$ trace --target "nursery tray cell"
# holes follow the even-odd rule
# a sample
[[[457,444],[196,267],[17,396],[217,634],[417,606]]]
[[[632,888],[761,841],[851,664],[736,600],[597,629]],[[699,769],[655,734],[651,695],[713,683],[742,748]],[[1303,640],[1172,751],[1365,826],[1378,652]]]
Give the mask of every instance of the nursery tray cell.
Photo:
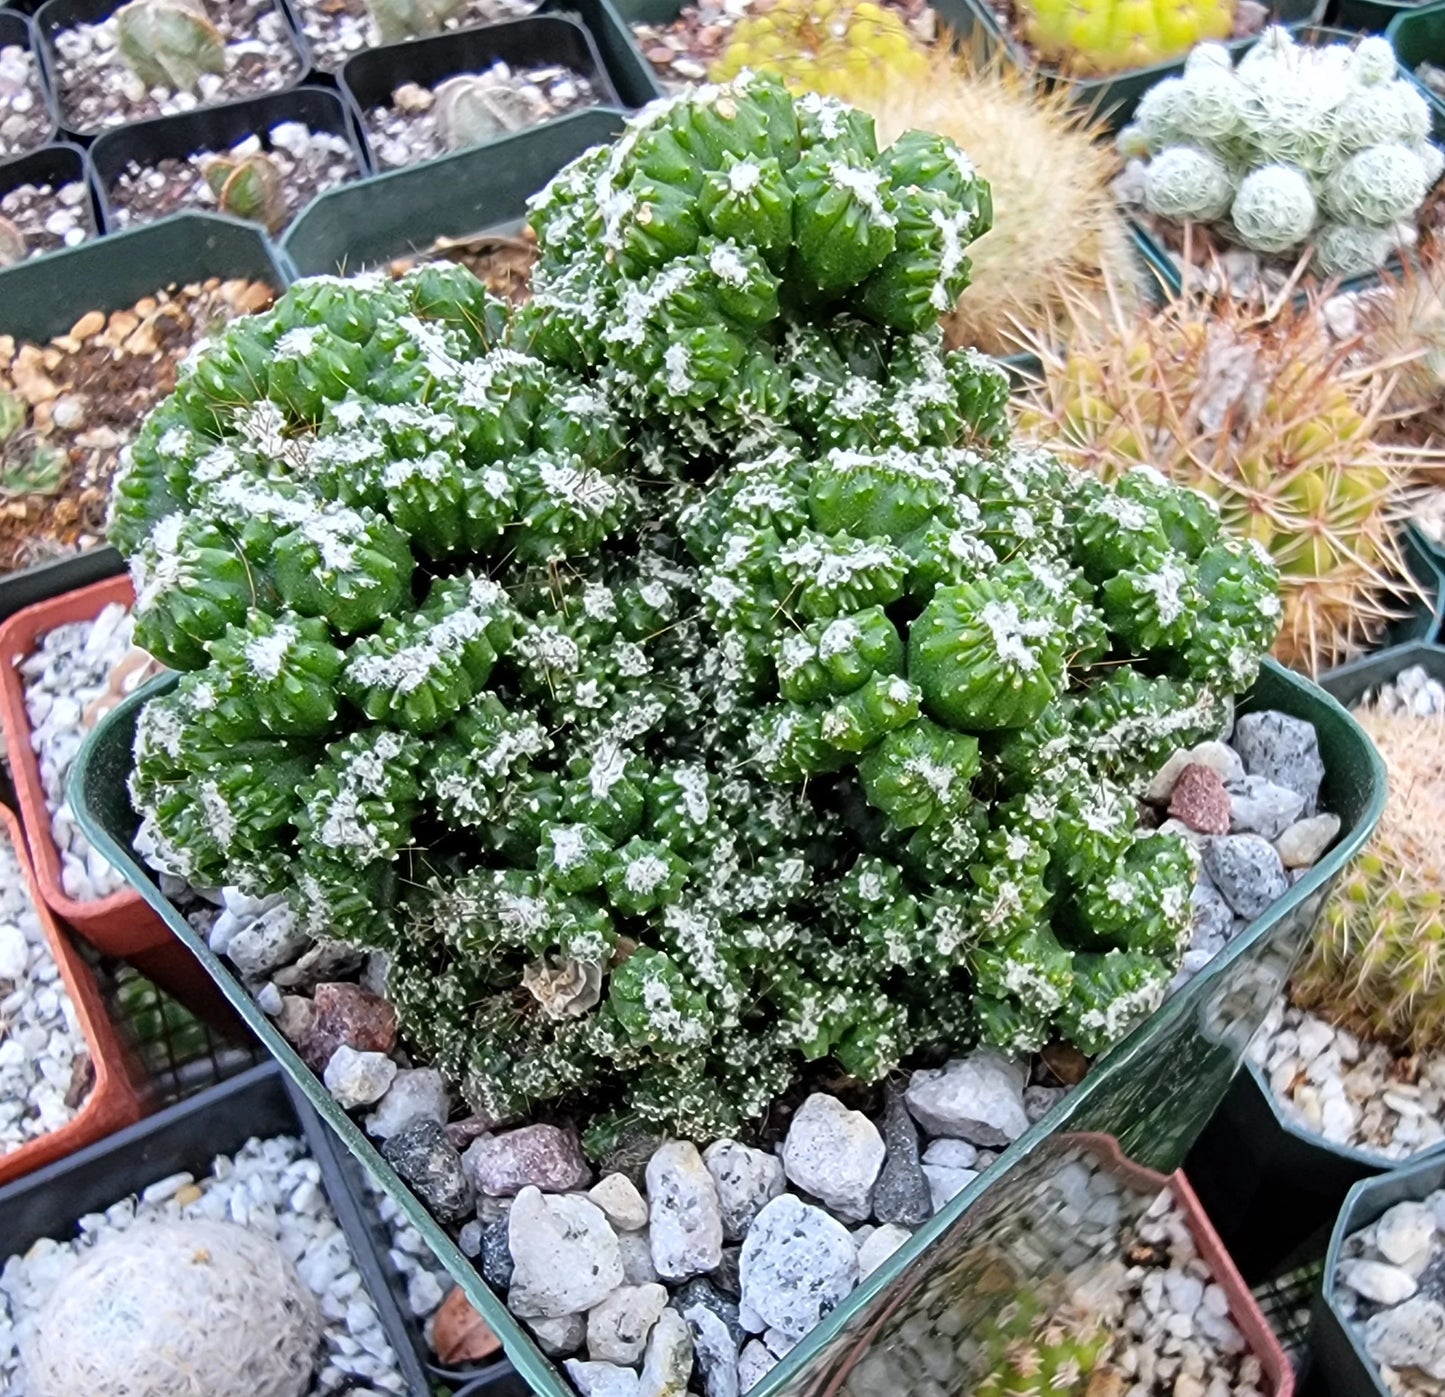
[[[1079,1089],[1059,1103],[850,1295],[755,1390],[755,1397],[779,1397],[817,1391],[818,1379],[854,1354],[860,1341],[887,1344],[891,1325],[909,1316],[906,1295],[950,1292],[978,1259],[973,1239],[987,1231],[988,1220],[1027,1205],[1015,1186],[1035,1150],[1065,1130],[1109,1134],[1135,1163],[1167,1173],[1177,1168],[1232,1078],[1248,1042],[1277,993],[1334,880],[1366,839],[1383,809],[1384,770],[1367,739],[1345,710],[1305,680],[1268,661],[1240,709],[1278,709],[1315,724],[1326,769],[1321,805],[1341,815],[1343,829],[1335,845],[1308,874],[1163,1007],[1100,1060]],[[169,903],[129,848],[137,822],[124,791],[139,706],[175,680],[163,677],[116,709],[86,743],[72,777],[72,806],[91,841],[121,869],[213,975],[236,1008],[344,1143],[398,1203],[500,1338],[524,1378],[544,1397],[571,1397],[571,1389],[465,1257],[253,1001],[245,988]]]
[[[8,7],[0,10],[0,50],[18,49],[23,51],[26,73],[23,86],[11,87],[11,77],[0,77],[0,164],[20,157],[45,145],[54,138],[59,123],[52,96],[45,83],[33,27],[25,14]],[[25,113],[15,108],[22,93],[29,98],[31,109]]]

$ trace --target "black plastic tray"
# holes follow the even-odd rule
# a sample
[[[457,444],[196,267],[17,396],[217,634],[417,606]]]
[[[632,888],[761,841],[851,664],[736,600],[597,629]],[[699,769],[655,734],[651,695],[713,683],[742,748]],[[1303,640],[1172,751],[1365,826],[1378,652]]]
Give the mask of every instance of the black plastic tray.
[[[270,128],[281,122],[297,121],[315,132],[340,136],[348,142],[362,177],[370,173],[371,164],[360,134],[357,118],[346,99],[333,90],[312,85],[304,85],[235,102],[109,129],[96,137],[90,151],[97,192],[107,226],[117,226],[111,190],[132,160],[144,167],[165,158],[186,159],[200,151],[220,152],[255,134],[267,145]]]
[[[369,148],[372,135],[366,122],[372,109],[390,104],[395,88],[407,82],[429,88],[454,75],[483,72],[500,59],[514,69],[552,64],[564,65],[591,84],[600,106],[617,106],[621,102],[590,32],[579,19],[557,14],[543,14],[446,33],[424,39],[362,51],[349,59],[340,71],[339,82],[360,115],[361,129]],[[494,140],[475,148],[495,153],[498,143]]]
[[[352,272],[431,248],[439,238],[461,238],[515,227],[526,218],[525,200],[541,189],[561,167],[591,146],[610,140],[622,130],[623,115],[616,110],[593,106],[493,143],[376,176],[362,184],[343,186],[318,197],[294,222],[282,241],[283,254],[296,276]]]
[[[54,36],[79,24],[96,22],[108,18],[125,0],[46,0],[34,13],[34,26],[45,82],[53,98],[54,108],[62,130],[86,142],[113,127],[83,128],[69,124],[61,104]],[[273,0],[276,13],[281,16],[287,37],[299,58],[296,80],[272,91],[284,91],[303,83],[312,66],[310,48],[305,36],[296,27],[288,10],[280,0]]]
[[[94,186],[85,152],[78,146],[66,143],[50,144],[0,165],[0,198],[21,185],[49,185],[54,187],[78,181],[85,187],[86,197],[83,208],[89,230],[87,240],[97,237],[103,230],[103,225],[97,214]],[[0,21],[6,17],[0,13]]]
[[[0,48],[18,44],[37,55],[40,49],[32,25],[25,12],[18,8],[0,8]],[[50,119],[50,128],[43,141],[47,144],[55,139],[59,126],[57,107],[50,86],[43,56],[40,60],[41,91]],[[12,156],[0,156],[0,165],[4,165],[13,160],[22,159],[24,155]]]
[[[355,1188],[356,1162],[339,1154],[329,1133],[304,1098],[275,1064],[268,1063],[174,1106],[0,1190],[0,1237],[10,1253],[24,1253],[38,1238],[72,1236],[75,1218],[100,1210],[166,1176],[185,1170],[203,1176],[217,1154],[231,1154],[254,1136],[301,1135],[321,1170],[324,1189],[339,1221],[411,1393],[423,1397],[431,1390],[394,1292],[389,1259],[374,1250]]]

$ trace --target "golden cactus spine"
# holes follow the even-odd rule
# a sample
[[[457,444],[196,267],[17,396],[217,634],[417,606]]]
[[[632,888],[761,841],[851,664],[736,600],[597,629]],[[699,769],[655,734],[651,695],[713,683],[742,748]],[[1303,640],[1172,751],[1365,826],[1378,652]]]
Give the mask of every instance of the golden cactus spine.
[[[1313,674],[1343,662],[1373,642],[1414,587],[1397,540],[1416,456],[1383,444],[1376,436],[1380,403],[1370,368],[1345,366],[1352,345],[1332,346],[1317,303],[1259,314],[1226,297],[1208,303],[1186,295],[1143,317],[1072,297],[1068,328],[1048,326],[1030,336],[1027,347],[1043,362],[1042,375],[1020,395],[1020,429],[1107,478],[1141,462],[1215,499],[1226,528],[1267,548],[1280,568],[1284,622],[1274,653],[1284,662]]]
[[[1386,809],[1365,853],[1347,869],[1325,909],[1310,954],[1291,985],[1294,1002],[1354,1032],[1409,1053],[1445,1048],[1445,718],[1386,713],[1374,707],[1356,713],[1390,770]]]

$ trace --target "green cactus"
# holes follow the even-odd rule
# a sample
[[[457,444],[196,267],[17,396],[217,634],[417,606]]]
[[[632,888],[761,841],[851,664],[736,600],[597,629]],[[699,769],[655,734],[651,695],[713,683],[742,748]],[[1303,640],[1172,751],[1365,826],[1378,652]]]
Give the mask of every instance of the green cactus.
[[[260,151],[240,158],[214,157],[204,165],[203,175],[216,200],[219,211],[249,221],[261,223],[271,232],[278,232],[286,220],[284,179],[274,159]]]
[[[424,37],[441,32],[449,22],[459,19],[465,12],[465,0],[368,0],[367,8],[381,45]]]
[[[125,63],[147,87],[194,93],[203,74],[223,74],[226,69],[226,51],[224,37],[207,16],[201,0],[130,0],[115,13],[117,49]]]
[[[22,450],[11,445],[0,467],[0,497],[59,494],[71,469],[69,455],[63,448],[43,441],[34,441]],[[4,438],[0,436],[0,445],[4,445]]]

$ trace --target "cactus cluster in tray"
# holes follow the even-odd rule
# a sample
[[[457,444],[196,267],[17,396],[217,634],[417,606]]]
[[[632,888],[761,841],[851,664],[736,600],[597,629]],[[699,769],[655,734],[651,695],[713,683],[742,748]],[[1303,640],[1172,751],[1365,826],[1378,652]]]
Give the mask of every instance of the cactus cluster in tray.
[[[210,347],[144,427],[116,493],[113,538],[133,561],[138,639],[185,674],[140,715],[132,789],[152,863],[197,883],[289,892],[309,931],[391,951],[388,986],[411,1041],[493,1114],[567,1097],[587,1116],[619,1111],[698,1136],[722,1134],[763,1109],[811,1058],[875,1080],[923,1045],[977,1040],[1023,1050],[1059,1034],[1096,1053],[1159,1002],[1188,935],[1195,856],[1179,838],[1139,827],[1132,792],[1172,750],[1216,733],[1274,637],[1280,610],[1268,556],[1225,536],[1209,501],[1141,469],[1112,486],[1007,438],[1004,375],[975,352],[945,352],[937,322],[968,280],[967,243],[989,226],[989,193],[962,151],[940,137],[911,133],[881,152],[863,113],[755,76],[661,102],[562,172],[532,206],[540,253],[530,303],[511,312],[460,267],[425,266],[400,279],[307,280]]]
[[[1431,119],[1425,98],[1400,72],[1388,40],[1369,36],[1353,48],[1346,44],[1311,46],[1296,43],[1286,29],[1270,28],[1236,66],[1225,48],[1209,43],[1192,51],[1181,76],[1167,78],[1148,90],[1119,142],[1126,153],[1146,157],[1144,204],[1158,218],[1218,225],[1228,238],[1265,255],[1296,255],[1312,244],[1314,266],[1325,275],[1352,275],[1378,269],[1397,247],[1413,241],[1416,214],[1445,167],[1445,154],[1431,142]]]

